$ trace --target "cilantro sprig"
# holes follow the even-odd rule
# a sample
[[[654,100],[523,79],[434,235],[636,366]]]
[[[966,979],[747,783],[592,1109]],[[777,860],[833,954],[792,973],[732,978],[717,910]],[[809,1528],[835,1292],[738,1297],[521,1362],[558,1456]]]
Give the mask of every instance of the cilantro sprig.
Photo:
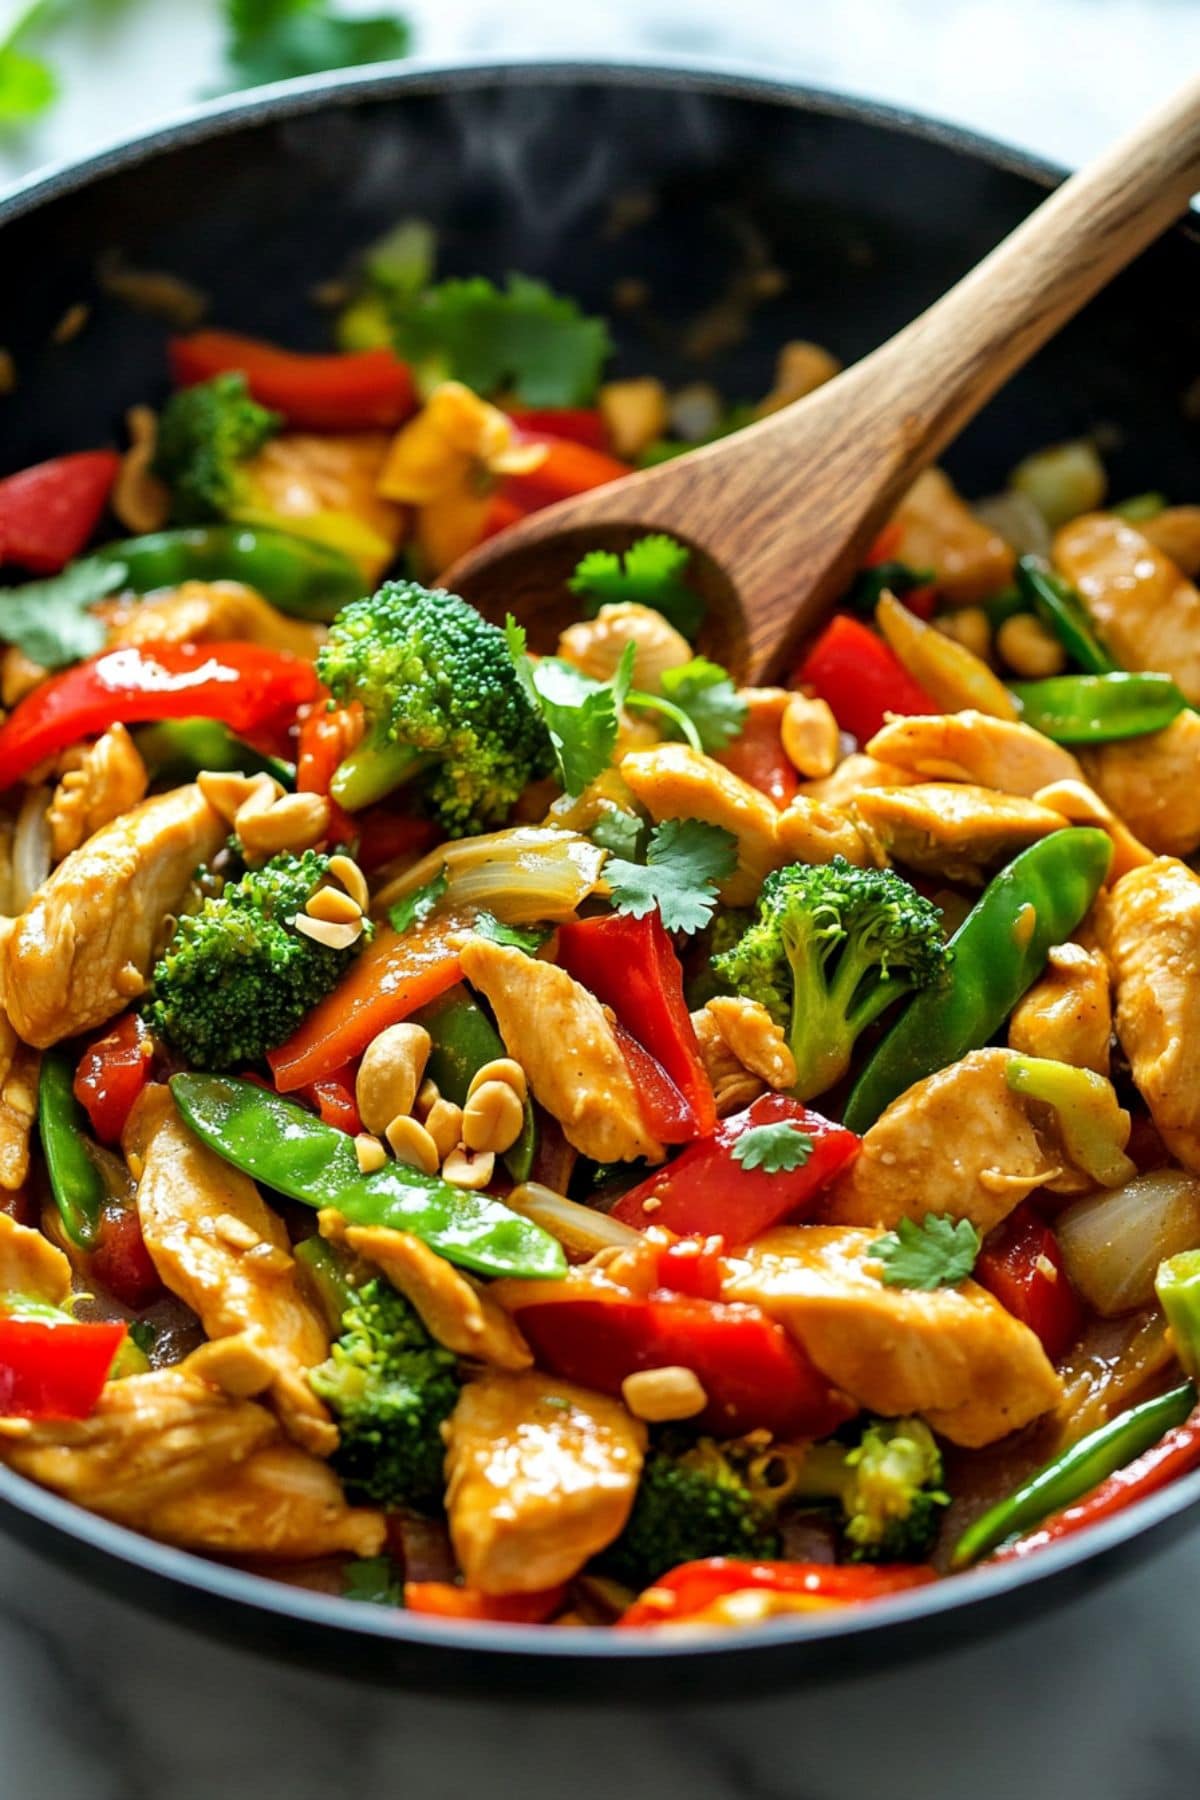
[[[42,668],[57,669],[97,653],[106,643],[107,627],[90,609],[120,586],[127,574],[124,564],[88,558],[73,563],[56,576],[0,590],[0,643],[14,644]]]
[[[567,586],[583,599],[586,616],[593,616],[605,604],[636,602],[657,610],[686,638],[693,639],[706,613],[703,599],[683,578],[690,559],[689,549],[665,534],[652,534],[636,541],[623,555],[601,549],[583,556]]]
[[[385,1554],[374,1557],[353,1560],[345,1566],[343,1596],[348,1599],[363,1603],[397,1607],[403,1605],[403,1584],[398,1578],[392,1559]]]
[[[328,0],[224,0],[228,32],[227,59],[231,83],[238,87],[253,86],[288,78],[406,56],[412,42],[409,24],[394,10],[369,16],[343,14]]]
[[[714,753],[726,747],[744,729],[748,708],[726,670],[707,658],[696,657],[686,664],[663,672],[660,678],[661,694],[655,695],[632,689],[628,696],[629,704],[657,712],[664,718],[668,734],[680,736],[699,752]]]
[[[871,1247],[872,1258],[883,1265],[881,1280],[885,1285],[927,1291],[958,1284],[971,1274],[981,1247],[981,1237],[971,1221],[964,1218],[956,1221],[952,1216],[926,1213],[920,1225],[908,1217],[901,1218],[894,1231],[874,1241]]]
[[[773,1123],[751,1128],[739,1137],[732,1149],[733,1158],[747,1171],[760,1170],[768,1174],[792,1171],[805,1165],[813,1153],[813,1139],[792,1121],[778,1121]]]
[[[567,407],[591,403],[612,344],[604,321],[586,316],[572,299],[556,294],[543,283],[514,272],[502,289],[484,277],[449,280],[394,300],[390,319],[397,352],[416,365],[421,386],[454,377],[486,397],[510,390],[519,401],[534,407]]]
[[[388,920],[393,929],[399,933],[404,932],[428,918],[446,892],[449,879],[445,865],[426,883],[402,896],[388,911]]]
[[[690,934],[706,925],[717,903],[717,882],[731,873],[737,861],[736,838],[724,828],[695,819],[674,819],[661,822],[650,835],[645,865],[610,856],[603,870],[615,908],[641,919],[657,907],[666,930]]]
[[[474,916],[472,928],[475,933],[497,944],[518,949],[530,956],[534,955],[551,934],[554,927],[547,925],[534,925],[522,928],[506,924],[487,911],[481,911]]]
[[[617,740],[620,713],[628,695],[636,652],[633,643],[627,645],[611,681],[597,682],[558,657],[532,658],[526,650],[526,632],[510,615],[504,627],[510,655],[529,703],[541,714],[551,740],[560,779],[568,795],[577,796],[609,766]]]

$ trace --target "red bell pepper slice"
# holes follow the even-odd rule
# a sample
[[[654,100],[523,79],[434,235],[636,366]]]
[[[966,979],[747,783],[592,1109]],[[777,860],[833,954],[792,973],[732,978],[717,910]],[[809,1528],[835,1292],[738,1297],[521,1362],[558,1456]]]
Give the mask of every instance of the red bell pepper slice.
[[[765,795],[780,809],[785,808],[797,792],[799,783],[798,773],[784,750],[778,721],[767,709],[751,707],[742,732],[726,748],[717,753],[716,760],[736,775]]]
[[[524,474],[506,476],[500,492],[527,513],[622,478],[632,472],[630,466],[605,453],[569,439],[538,432],[521,435],[528,441],[544,445],[548,454],[537,467]]]
[[[609,434],[602,415],[598,410],[587,408],[532,408],[510,406],[505,409],[523,436],[539,439],[547,436],[572,441],[599,452],[609,452]]]
[[[402,855],[420,854],[433,847],[440,833],[434,821],[394,810],[387,804],[367,808],[353,816],[353,827],[358,839],[356,858],[361,868],[369,875]]]
[[[783,1219],[802,1219],[812,1213],[822,1192],[859,1150],[860,1138],[842,1126],[829,1121],[786,1094],[762,1094],[748,1108],[719,1122],[712,1137],[693,1143],[677,1157],[619,1199],[610,1215],[634,1227],[662,1226],[681,1235],[720,1233],[730,1245],[746,1244]],[[739,1140],[753,1128],[783,1123],[793,1125],[811,1140],[813,1148],[807,1160],[796,1169],[774,1173],[744,1167],[732,1154]]]
[[[362,1126],[355,1096],[355,1070],[351,1064],[332,1075],[314,1082],[298,1091],[297,1097],[308,1101],[315,1106],[323,1122],[354,1136],[361,1132]]]
[[[616,1624],[621,1630],[683,1621],[702,1613],[725,1595],[757,1589],[809,1598],[818,1603],[855,1604],[875,1600],[936,1581],[936,1571],[927,1565],[834,1565],[772,1561],[751,1563],[720,1556],[686,1563],[662,1576],[636,1600]]]
[[[38,464],[0,480],[0,561],[16,563],[35,574],[46,575],[60,571],[85,545],[102,514],[122,461],[115,452],[98,450],[75,453]]]
[[[77,1067],[74,1083],[74,1095],[86,1112],[96,1136],[104,1143],[112,1145],[118,1142],[132,1107],[149,1079],[154,1050],[153,1041],[141,1018],[136,1013],[127,1013],[85,1051]]]
[[[1091,1492],[1043,1522],[1035,1531],[995,1550],[992,1562],[1024,1557],[1072,1535],[1118,1513],[1200,1466],[1200,1406],[1181,1424],[1174,1427],[1142,1455],[1098,1484]]]
[[[681,1137],[663,1139],[669,1143],[713,1132],[717,1121],[715,1102],[684,995],[682,966],[657,910],[639,918],[617,913],[561,925],[557,940],[557,961],[616,1015],[620,1023],[659,1064],[682,1095],[692,1114],[691,1129]]]
[[[406,1610],[426,1616],[450,1619],[500,1623],[542,1624],[558,1612],[565,1603],[567,1591],[564,1585],[529,1593],[494,1596],[449,1581],[409,1581],[404,1585],[404,1603]]]
[[[150,645],[113,649],[46,680],[24,698],[0,728],[0,788],[18,780],[47,757],[88,736],[98,735],[115,722],[131,723],[196,716],[219,720],[241,737],[255,730],[286,706],[293,709],[315,697],[318,680],[311,664],[289,654],[248,643],[216,643],[197,645]]]
[[[887,712],[903,715],[934,714],[943,710],[908,673],[888,645],[863,623],[844,614],[834,618],[811,647],[797,673],[797,682],[810,688],[830,706],[840,726],[864,744],[882,728]]]
[[[1035,1332],[1051,1361],[1056,1361],[1077,1338],[1083,1323],[1083,1307],[1069,1279],[1058,1242],[1051,1228],[1028,1202],[1023,1202],[986,1240],[974,1269],[975,1280],[991,1292],[1009,1312]]]
[[[123,1321],[100,1323],[63,1322],[0,1315],[0,1415],[40,1419],[58,1418],[83,1419],[91,1415],[128,1329]]]
[[[490,538],[530,515],[537,507],[525,506],[498,490],[490,498],[482,532],[483,541]]]
[[[309,353],[286,350],[268,342],[233,333],[209,330],[170,340],[169,353],[173,380],[186,387],[232,370],[243,373],[254,400],[283,414],[291,425],[310,430],[344,431],[396,426],[415,410],[415,390],[410,368],[385,347],[349,353]]]
[[[893,519],[882,528],[870,547],[863,561],[863,568],[870,568],[895,559],[903,538],[903,525],[898,521]]]
[[[693,1236],[675,1238],[660,1247],[657,1258],[657,1273],[659,1285],[673,1292],[711,1301],[720,1301],[725,1271],[724,1257],[725,1241],[719,1234],[707,1237]]]
[[[637,1092],[638,1106],[647,1129],[664,1145],[688,1143],[696,1134],[695,1114],[688,1102],[660,1064],[618,1021],[613,1021],[614,1034]]]
[[[142,1311],[161,1297],[165,1290],[145,1243],[136,1206],[109,1208],[101,1219],[98,1242],[89,1257],[89,1268],[93,1277],[121,1304],[136,1312]]]

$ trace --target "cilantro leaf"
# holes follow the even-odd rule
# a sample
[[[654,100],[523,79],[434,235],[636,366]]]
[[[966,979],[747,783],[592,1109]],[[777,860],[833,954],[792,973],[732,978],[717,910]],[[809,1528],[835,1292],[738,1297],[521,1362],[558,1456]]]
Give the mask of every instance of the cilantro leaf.
[[[447,280],[420,293],[397,297],[391,316],[397,351],[418,366],[423,386],[433,379],[457,378],[485,397],[509,389],[525,404],[539,408],[590,404],[612,344],[603,320],[586,317],[573,300],[555,294],[542,282],[511,273],[503,290],[484,277]]]
[[[623,556],[599,549],[584,556],[567,584],[572,592],[584,598],[586,616],[593,616],[603,604],[634,602],[656,609],[689,640],[695,636],[706,610],[703,600],[682,578],[691,556],[688,549],[666,534],[652,534],[636,541]]]
[[[401,933],[422,922],[430,915],[446,891],[449,877],[444,865],[441,870],[428,882],[401,897],[388,911],[389,922],[394,930]]]
[[[595,681],[558,657],[548,657],[535,661],[526,651],[526,633],[510,615],[505,623],[508,648],[526,696],[544,720],[554,750],[559,776],[567,793],[575,797],[609,766],[616,745],[620,712],[628,693],[637,647],[627,644],[614,676],[608,684]]]
[[[159,1328],[145,1320],[132,1320],[128,1327],[128,1335],[130,1340],[142,1354],[149,1357],[155,1345]]]
[[[393,1606],[403,1606],[403,1584],[397,1577],[391,1558],[385,1554],[373,1558],[353,1560],[345,1565],[343,1595],[347,1599],[370,1604]]]
[[[685,665],[664,671],[660,679],[663,696],[687,715],[699,739],[702,750],[711,754],[724,748],[744,729],[748,709],[727,671],[719,665],[703,657],[695,657]]]
[[[637,814],[623,808],[612,806],[602,811],[589,828],[587,834],[598,847],[608,850],[616,857],[637,861],[642,852],[645,833],[645,823]]]
[[[651,834],[645,866],[610,856],[603,869],[616,909],[641,918],[657,907],[667,931],[692,933],[706,925],[717,902],[716,882],[731,873],[736,863],[736,838],[724,828],[695,819],[671,819],[659,824]]]
[[[0,45],[0,126],[23,125],[47,109],[57,97],[59,89],[57,79],[52,70],[45,62],[18,49],[11,40]]]
[[[769,1174],[789,1172],[806,1164],[814,1149],[812,1138],[793,1122],[778,1121],[771,1124],[751,1128],[738,1138],[732,1150],[733,1158],[747,1171],[760,1169]]]
[[[872,1257],[884,1265],[881,1280],[886,1285],[928,1291],[957,1284],[971,1274],[981,1246],[980,1235],[969,1219],[955,1221],[950,1215],[926,1214],[920,1226],[908,1217],[900,1218],[895,1231],[875,1240],[871,1247]]]
[[[107,640],[107,627],[90,609],[122,584],[126,576],[125,565],[89,558],[74,562],[56,576],[10,588],[0,588],[0,641],[18,646],[33,661],[48,669],[57,669],[97,653]]]
[[[226,15],[229,32],[227,59],[234,86],[247,87],[336,68],[354,66],[404,56],[410,48],[411,35],[408,23],[394,12],[366,17],[348,17],[331,10],[327,0],[226,0]]]
[[[551,934],[553,927],[536,925],[522,929],[506,924],[487,911],[480,911],[475,917],[472,927],[475,933],[497,944],[516,948],[530,955],[534,954]]]

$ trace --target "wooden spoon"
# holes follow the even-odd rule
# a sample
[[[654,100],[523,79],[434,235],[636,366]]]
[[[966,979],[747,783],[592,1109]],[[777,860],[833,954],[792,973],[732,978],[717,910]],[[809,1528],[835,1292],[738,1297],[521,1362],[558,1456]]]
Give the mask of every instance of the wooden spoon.
[[[1183,212],[1200,185],[1200,79],[1194,79],[1144,124],[1057,190],[967,276],[892,339],[815,393],[720,442],[538,512],[458,560],[443,580],[498,622],[510,611],[528,626],[534,648],[552,649],[558,631],[576,612],[564,583],[588,548],[623,548],[646,529],[666,531],[692,546],[691,577],[709,604],[704,648],[744,680],[759,681],[791,668],[799,645],[842,591],[901,495],[1003,383],[1110,279]]]

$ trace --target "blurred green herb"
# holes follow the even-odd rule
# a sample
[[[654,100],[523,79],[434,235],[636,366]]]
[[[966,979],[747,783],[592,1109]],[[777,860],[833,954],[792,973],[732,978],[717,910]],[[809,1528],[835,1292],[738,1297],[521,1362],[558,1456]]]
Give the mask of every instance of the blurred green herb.
[[[411,34],[407,21],[394,11],[366,17],[346,16],[325,0],[224,0],[229,35],[227,54],[231,86],[246,87],[338,68],[349,67],[405,56],[410,48]]]

